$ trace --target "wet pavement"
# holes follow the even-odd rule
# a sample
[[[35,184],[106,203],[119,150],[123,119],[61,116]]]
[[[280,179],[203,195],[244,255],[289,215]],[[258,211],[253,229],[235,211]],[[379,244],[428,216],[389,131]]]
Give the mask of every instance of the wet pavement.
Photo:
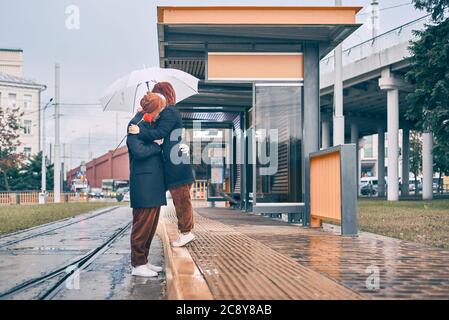
[[[69,299],[96,300],[158,300],[164,298],[165,282],[165,273],[161,272],[157,278],[144,278],[131,276],[129,242],[130,230],[128,230],[121,239],[114,243],[113,247],[104,253],[80,274],[78,289],[69,289],[65,288],[57,295],[57,299],[65,300]],[[151,263],[164,267],[162,243],[156,235],[150,250]]]
[[[54,270],[64,267],[89,253],[105,243],[112,235],[125,227],[124,233],[119,236],[92,262],[66,285],[64,284],[53,298],[58,299],[159,299],[164,298],[164,288],[165,274],[161,274],[157,279],[140,279],[130,275],[130,259],[129,236],[130,228],[126,227],[131,220],[131,209],[127,207],[120,207],[113,210],[101,210],[91,213],[5,236],[0,237],[0,294],[16,286],[47,274]],[[6,298],[9,299],[36,299],[40,297],[64,275],[64,271],[62,274]],[[163,264],[163,250],[159,238],[155,237],[154,244],[151,249],[150,256],[155,264]]]
[[[221,212],[225,218],[230,210],[210,209],[196,209],[205,216],[195,213],[195,226],[194,231],[196,238],[187,248],[196,265],[206,281],[213,299],[246,300],[323,299],[365,299],[360,294],[307,267],[303,266],[287,255],[283,254],[248,236],[225,223],[205,217],[210,212]],[[163,222],[168,230],[176,227],[176,215],[173,207],[168,206],[163,212]],[[190,276],[193,284],[196,276],[196,272],[191,272]]]
[[[358,237],[340,237],[334,227],[329,227],[327,231],[304,228],[264,217],[227,209],[217,208],[197,208],[196,210],[202,217],[219,222],[281,254],[289,257],[304,267],[313,270],[342,285],[368,298],[383,299],[449,299],[449,250],[436,248],[364,232],[360,233]]]

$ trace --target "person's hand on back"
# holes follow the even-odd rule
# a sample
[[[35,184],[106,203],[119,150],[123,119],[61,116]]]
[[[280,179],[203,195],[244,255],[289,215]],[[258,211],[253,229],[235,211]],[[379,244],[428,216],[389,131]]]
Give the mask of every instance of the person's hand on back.
[[[189,146],[186,144],[180,144],[179,146],[179,150],[184,154],[188,154],[190,150]]]
[[[139,126],[138,126],[134,124],[133,124],[129,126],[128,129],[128,133],[131,134],[138,134],[140,133],[140,129]]]

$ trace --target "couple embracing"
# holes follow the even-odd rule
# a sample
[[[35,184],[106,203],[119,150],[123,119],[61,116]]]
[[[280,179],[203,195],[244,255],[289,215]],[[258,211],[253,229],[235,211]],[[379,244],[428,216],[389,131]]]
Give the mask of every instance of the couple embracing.
[[[163,268],[154,265],[149,262],[148,256],[151,243],[156,231],[161,206],[166,205],[166,191],[169,190],[174,204],[178,222],[179,238],[171,244],[175,247],[182,247],[196,238],[191,231],[193,227],[193,210],[190,195],[190,190],[194,181],[193,173],[188,156],[189,151],[186,145],[181,144],[182,119],[179,112],[174,106],[176,102],[176,94],[171,84],[167,82],[159,82],[141,99],[139,111],[131,121],[128,127],[127,143],[130,163],[130,199],[133,210],[133,221],[131,235],[131,253],[132,275],[147,277],[155,277]]]

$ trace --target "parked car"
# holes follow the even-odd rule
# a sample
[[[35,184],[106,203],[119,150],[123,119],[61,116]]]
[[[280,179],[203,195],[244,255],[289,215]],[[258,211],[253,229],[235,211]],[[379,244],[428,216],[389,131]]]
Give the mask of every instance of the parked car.
[[[125,201],[129,201],[129,187],[125,187],[117,189],[116,194],[116,196],[115,196],[118,202]],[[128,194],[128,200],[126,200],[124,199],[126,194]]]
[[[125,193],[123,200],[125,202],[130,202],[130,193],[129,191]]]
[[[91,188],[89,194],[89,198],[95,198],[99,199],[104,197],[104,194],[101,188]]]
[[[377,177],[365,177],[361,178],[359,187],[360,189],[360,194],[366,196],[376,196],[378,192],[378,181]]]
[[[409,191],[413,191],[414,192],[416,188],[416,184],[417,182],[418,191],[421,191],[422,189],[422,184],[420,180],[411,180],[413,179],[409,180]]]

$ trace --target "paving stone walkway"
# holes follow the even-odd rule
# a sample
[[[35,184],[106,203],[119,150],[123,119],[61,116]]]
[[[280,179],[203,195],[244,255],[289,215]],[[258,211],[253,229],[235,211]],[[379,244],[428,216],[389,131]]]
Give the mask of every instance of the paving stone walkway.
[[[285,286],[290,281],[312,277],[315,284],[328,283],[328,279],[341,286],[332,286],[333,295],[346,288],[339,298],[357,297],[346,290],[348,288],[366,298],[397,299],[449,299],[449,251],[373,234],[361,232],[357,238],[342,237],[331,231],[313,230],[289,224],[284,222],[225,208],[196,208],[197,214],[195,231],[199,236],[199,241],[190,248],[198,264],[202,267],[213,292],[218,280],[231,285],[233,280],[248,284],[244,291],[266,288],[264,292],[259,292],[260,297],[266,296],[273,297],[274,291],[267,284],[253,280],[264,273],[270,281],[285,281]],[[268,263],[265,256],[268,251],[270,256],[286,262],[296,273],[284,266]],[[223,281],[223,268],[235,272],[230,279]],[[290,286],[290,290],[300,292],[302,285],[311,290],[302,279],[297,284],[301,287]],[[378,289],[374,277],[378,271]],[[226,287],[219,296],[226,297]],[[241,274],[242,279],[235,278],[236,274]],[[280,278],[279,273],[283,273],[286,278]]]
[[[197,239],[188,246],[189,252],[207,283],[214,299],[231,299],[235,300],[258,299],[362,299],[366,298],[323,274],[300,264],[287,255],[272,249],[265,244],[248,236],[232,227],[215,219],[211,219],[195,213],[195,232]],[[168,207],[164,212],[164,218],[167,223],[175,225],[176,221],[174,207]],[[207,213],[209,209],[203,209],[200,211]]]

